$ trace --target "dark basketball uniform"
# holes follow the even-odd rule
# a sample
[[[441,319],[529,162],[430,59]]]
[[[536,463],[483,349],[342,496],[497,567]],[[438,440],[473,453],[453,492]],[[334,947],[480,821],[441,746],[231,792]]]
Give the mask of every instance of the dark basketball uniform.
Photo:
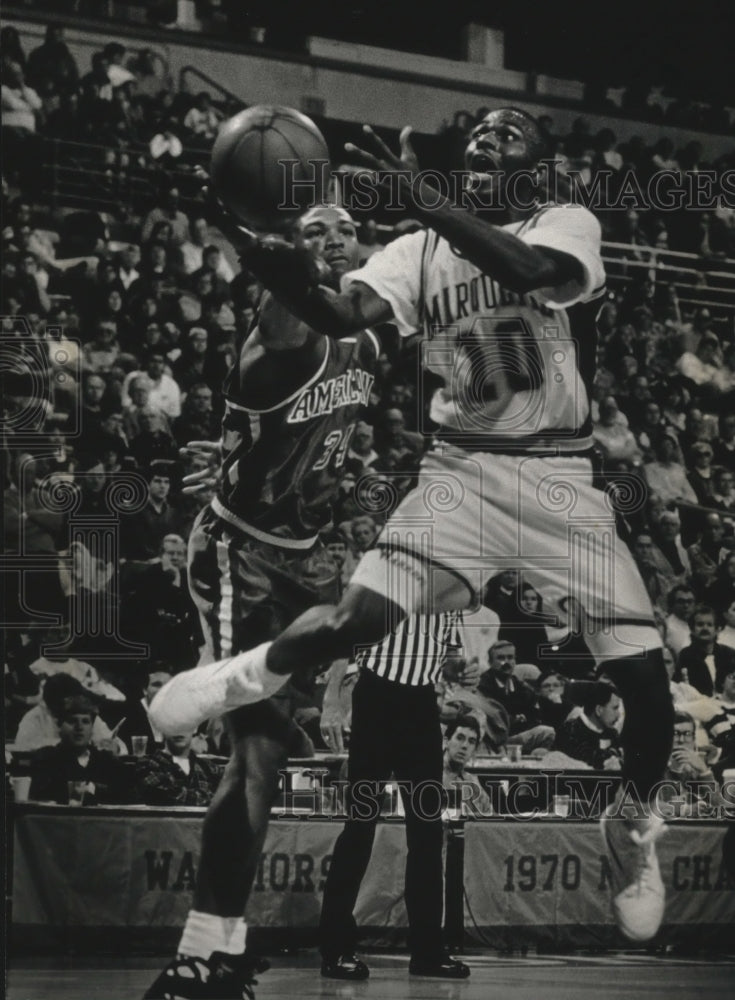
[[[331,522],[331,500],[338,484],[356,421],[369,400],[380,344],[371,331],[338,340],[312,333],[300,349],[264,352],[232,371],[225,385],[226,410],[223,422],[223,470],[219,495],[199,515],[189,540],[190,589],[201,615],[208,646],[200,662],[217,660],[242,652],[275,637],[301,613],[317,603],[335,603],[339,596],[338,569],[317,534]]]

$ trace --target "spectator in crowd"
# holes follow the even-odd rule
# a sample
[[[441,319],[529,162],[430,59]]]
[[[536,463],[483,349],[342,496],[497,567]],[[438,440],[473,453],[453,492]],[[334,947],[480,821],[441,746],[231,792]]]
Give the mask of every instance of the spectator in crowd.
[[[721,671],[716,682],[716,696],[717,708],[714,714],[705,723],[705,730],[713,745],[719,750],[721,755],[718,762],[722,769],[735,766],[735,662]]]
[[[707,589],[713,585],[717,577],[718,568],[729,551],[723,546],[724,532],[724,525],[719,514],[712,512],[704,515],[702,526],[698,541],[687,549],[691,568],[692,582],[698,594],[701,598]]]
[[[156,694],[171,678],[172,674],[165,664],[155,665],[143,677],[143,695],[140,699],[134,698],[126,701],[124,709],[124,718],[117,733],[128,747],[132,747],[132,736],[145,736],[147,740],[147,748],[149,752],[163,745],[163,735],[153,727],[148,712],[148,708]]]
[[[425,441],[422,435],[407,430],[405,416],[399,408],[390,408],[384,413],[377,442],[377,449],[382,460],[391,456],[395,462],[407,455],[418,459],[425,447]]]
[[[211,762],[192,751],[193,732],[165,738],[163,747],[137,761],[137,787],[142,801],[148,805],[165,806],[208,806],[219,784],[220,773]]]
[[[709,606],[701,604],[694,609],[690,621],[691,641],[679,654],[678,666],[680,675],[686,673],[687,680],[704,695],[711,697],[714,693],[716,680],[735,663],[735,650],[717,643],[717,627],[715,610]]]
[[[167,461],[175,461],[177,457],[177,448],[164,415],[155,409],[146,409],[139,414],[140,431],[131,439],[130,452],[135,459],[139,467],[144,468],[154,462]]]
[[[189,225],[189,238],[181,244],[181,250],[184,274],[190,275],[199,270],[203,265],[203,252],[205,247],[209,245],[209,226],[206,218],[201,215],[196,215],[191,218]]]
[[[152,208],[143,221],[141,233],[142,242],[146,243],[151,239],[155,224],[162,221],[169,223],[171,227],[172,240],[178,247],[185,242],[189,234],[189,222],[185,214],[179,208],[180,194],[177,186],[173,185],[165,189],[160,200],[160,205]]]
[[[501,624],[511,622],[517,611],[518,604],[517,599],[518,590],[520,583],[520,575],[517,569],[506,569],[488,582],[483,599],[483,604],[497,614]]]
[[[664,620],[666,631],[666,644],[677,658],[683,648],[690,644],[690,632],[689,621],[695,606],[695,596],[691,587],[685,583],[680,583],[673,587],[667,596],[669,613]]]
[[[674,717],[674,743],[659,794],[659,808],[664,815],[670,810],[674,818],[700,817],[712,815],[714,808],[722,802],[717,783],[707,758],[699,753],[696,746],[696,724],[692,715],[678,708]]]
[[[667,592],[678,582],[682,582],[688,578],[690,570],[690,564],[688,554],[681,542],[680,533],[681,522],[677,510],[664,510],[657,521],[652,523],[651,530],[653,545],[653,558],[658,568],[664,577]]]
[[[719,566],[713,583],[705,593],[705,601],[714,606],[716,611],[720,612],[735,599],[735,551],[728,551]]]
[[[665,614],[665,608],[666,596],[669,590],[667,578],[658,567],[654,554],[654,543],[649,531],[639,532],[634,538],[631,548],[635,560],[647,591],[655,609]]]
[[[718,642],[722,645],[727,646],[735,650],[735,598],[723,606],[722,617],[724,624],[718,635]]]
[[[556,749],[576,760],[581,761],[595,769],[619,771],[621,766],[621,751],[619,734],[616,728],[620,718],[621,700],[615,686],[599,680],[591,685],[583,700],[582,711],[578,716],[563,723],[557,732]]]
[[[117,327],[114,321],[107,320],[98,323],[94,338],[84,345],[83,354],[85,368],[97,374],[104,374],[109,373],[116,363],[120,354],[120,346],[117,339]]]
[[[476,816],[492,816],[493,810],[490,798],[475,774],[466,770],[474,758],[481,740],[481,728],[477,719],[472,715],[464,714],[449,722],[444,733],[443,784],[446,791],[454,794],[457,806],[463,805],[463,815]]]
[[[0,31],[0,58],[3,62],[14,61],[21,65],[24,71],[27,71],[27,60],[21,42],[18,29],[11,25],[6,25]]]
[[[18,750],[36,750],[42,747],[56,745],[60,738],[59,720],[66,699],[88,695],[81,683],[69,674],[58,673],[45,680],[41,690],[42,700],[25,714],[20,722],[16,736],[15,745]],[[113,737],[111,731],[96,712],[92,724],[92,742],[98,746],[110,745]]]
[[[718,436],[713,443],[715,463],[735,473],[735,413],[724,413],[720,416],[718,427],[719,431]]]
[[[198,613],[189,592],[186,565],[186,543],[178,534],[167,534],[161,539],[159,560],[142,568],[128,584],[125,600],[126,635],[134,640],[148,643],[152,660],[168,660],[179,670],[189,669],[196,664],[203,640]]]
[[[90,121],[98,124],[107,117],[107,111],[101,107],[99,102],[111,102],[113,97],[113,87],[108,76],[109,61],[103,51],[93,52],[91,59],[91,70],[79,81],[87,106],[87,111]]]
[[[359,421],[355,426],[347,456],[354,465],[356,470],[361,472],[378,462],[379,457],[374,448],[374,436],[372,426],[364,421]]]
[[[90,372],[83,377],[82,386],[82,404],[80,417],[82,426],[86,434],[100,430],[103,415],[103,407],[102,402],[106,392],[107,386],[105,379],[101,374]]]
[[[713,474],[713,493],[708,505],[735,519],[735,475],[731,470],[721,467],[715,467]]]
[[[79,81],[79,74],[76,62],[64,40],[64,28],[58,23],[47,24],[44,42],[30,53],[28,60],[28,78],[37,89],[50,83],[58,93],[68,93],[73,91]]]
[[[688,474],[689,481],[696,494],[699,504],[710,507],[714,489],[714,484],[712,472],[713,448],[708,442],[701,441],[694,443],[690,451],[691,467]]]
[[[132,402],[129,393],[130,384],[136,379],[146,374],[149,381],[148,398],[148,406],[161,411],[168,419],[173,420],[181,414],[181,392],[176,382],[166,371],[166,360],[164,352],[160,349],[152,348],[147,355],[145,371],[133,371],[126,376],[122,391],[122,403],[127,406]]]
[[[175,118],[169,118],[161,124],[160,130],[155,133],[149,142],[149,150],[151,158],[164,169],[172,169],[176,167],[176,162],[181,156],[183,152],[183,145],[177,133],[178,129],[178,124]]]
[[[213,106],[211,98],[208,92],[202,91],[195,96],[194,103],[184,118],[183,124],[194,136],[207,142],[213,141],[217,133],[219,124],[223,117],[221,113]]]
[[[372,517],[368,514],[356,517],[352,520],[350,531],[355,555],[359,557],[364,552],[371,548],[378,534],[378,527]]]
[[[209,335],[205,327],[198,325],[194,325],[189,329],[182,346],[181,356],[177,360],[174,366],[174,376],[183,393],[188,393],[194,383],[205,382],[209,385],[214,381],[215,375],[209,351]],[[217,373],[221,382],[223,373]]]
[[[599,410],[599,421],[593,425],[593,438],[608,460],[619,460],[640,461],[641,453],[635,437],[628,427],[620,421],[620,412],[614,397],[608,396],[601,402]]]
[[[129,244],[121,250],[116,255],[115,261],[117,268],[116,272],[117,278],[125,292],[129,291],[132,286],[140,277],[140,273],[138,269],[141,258],[140,248],[133,244]]]
[[[121,519],[121,554],[128,560],[149,561],[159,557],[162,540],[166,535],[177,534],[177,514],[167,501],[171,486],[170,463],[154,463],[148,470],[148,496],[147,501],[142,509]]]
[[[130,801],[131,790],[124,766],[110,750],[97,748],[93,742],[93,730],[98,711],[93,702],[84,695],[65,698],[58,712],[59,740],[57,744],[41,748],[34,757],[30,797],[36,800],[69,803],[69,782],[76,782],[79,786],[78,793],[83,796],[83,804],[122,803]]]
[[[140,374],[131,379],[128,387],[130,400],[128,404],[123,404],[123,430],[127,440],[131,442],[143,429],[141,418],[144,413],[155,412],[166,420],[165,414],[150,403],[150,392],[152,384],[148,376],[144,374]]]
[[[173,422],[173,432],[179,447],[183,447],[188,441],[198,440],[213,441],[218,440],[220,436],[220,420],[213,410],[213,393],[209,386],[203,382],[192,384],[188,392],[182,408],[182,414]]]
[[[528,583],[523,582],[519,585],[516,597],[516,607],[511,618],[502,621],[498,637],[512,644],[515,649],[516,661],[521,664],[531,664],[540,666],[548,640],[547,627],[556,624],[555,616],[545,615],[543,611],[543,599],[537,590]]]
[[[684,467],[678,460],[678,444],[674,431],[664,431],[655,443],[654,448],[656,460],[647,463],[642,467],[648,487],[658,493],[666,502],[681,500],[693,504],[697,504],[697,496],[689,482]]]
[[[333,529],[322,534],[322,539],[339,570],[341,584],[344,589],[347,585],[358,563],[350,550],[344,535],[339,529]]]
[[[570,718],[580,713],[578,707],[565,696],[566,678],[561,674],[555,671],[548,671],[541,674],[537,680],[536,687],[538,694],[537,704],[539,717],[541,724],[552,727],[555,731]]]
[[[701,693],[684,679],[676,681],[677,671],[676,660],[673,651],[667,646],[663,646],[663,658],[669,680],[670,691],[675,707],[684,707],[687,703],[703,701]]]
[[[514,676],[516,664],[515,647],[505,640],[499,639],[488,651],[489,668],[481,675],[478,691],[481,695],[498,703],[507,711],[510,721],[509,745],[520,745],[523,751],[528,753],[539,748],[549,748],[553,746],[555,734],[553,728],[541,724],[536,695],[531,687]]]
[[[129,70],[125,68],[124,63],[126,52],[125,46],[118,42],[110,42],[105,46],[104,54],[108,62],[108,77],[111,84],[114,89],[118,88],[127,83],[136,81],[135,75]]]

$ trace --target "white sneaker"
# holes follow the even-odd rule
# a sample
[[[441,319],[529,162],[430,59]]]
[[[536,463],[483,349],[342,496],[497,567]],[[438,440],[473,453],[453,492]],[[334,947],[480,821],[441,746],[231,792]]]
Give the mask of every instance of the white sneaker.
[[[612,907],[617,924],[624,935],[633,941],[647,941],[655,935],[662,923],[665,905],[665,888],[661,876],[656,850],[656,842],[665,830],[662,818],[651,816],[645,829],[637,829],[629,825],[627,820],[607,815],[615,807],[610,807],[601,819],[601,830],[609,855],[612,871],[613,898]]]
[[[174,676],[155,696],[148,709],[152,725],[167,737],[193,731],[206,720],[217,717],[244,705],[255,703],[271,696],[287,681],[289,675],[276,675],[265,668],[265,655],[271,643],[265,643],[232,658],[197,667]]]

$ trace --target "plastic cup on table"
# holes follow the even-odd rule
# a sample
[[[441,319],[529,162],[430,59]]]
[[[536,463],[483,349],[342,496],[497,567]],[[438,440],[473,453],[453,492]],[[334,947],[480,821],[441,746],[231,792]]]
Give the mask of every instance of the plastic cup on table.
[[[86,782],[82,781],[67,781],[68,797],[68,805],[73,806],[79,806],[83,805],[86,788]]]
[[[28,801],[30,792],[31,780],[31,776],[16,776],[10,778],[15,802],[24,802]]]
[[[148,738],[147,736],[132,736],[131,740],[132,752],[135,757],[141,757],[145,756],[147,748]]]
[[[571,803],[571,796],[567,795],[556,795],[553,799],[553,814],[561,818],[565,818],[569,816]]]
[[[522,749],[520,745],[508,745],[506,748],[506,752],[509,762],[514,763],[519,763],[522,755]]]

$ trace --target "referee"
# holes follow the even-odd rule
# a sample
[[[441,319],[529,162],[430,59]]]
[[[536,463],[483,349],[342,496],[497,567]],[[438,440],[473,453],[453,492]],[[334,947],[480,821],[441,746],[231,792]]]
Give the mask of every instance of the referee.
[[[443,830],[441,821],[443,746],[435,684],[445,663],[458,653],[461,646],[461,612],[446,612],[439,614],[408,617],[379,644],[361,651],[356,660],[361,672],[353,691],[346,802],[347,821],[335,844],[324,891],[320,930],[323,976],[343,980],[365,980],[370,975],[367,965],[356,957],[357,927],[353,911],[371,854],[385,783],[393,775],[398,780],[404,807],[408,853],[405,877],[405,899],[409,922],[410,974],[450,979],[466,979],[470,973],[469,966],[448,956],[443,940]],[[321,726],[326,739],[337,749],[335,722],[326,712]],[[424,796],[411,796],[411,790],[428,781]],[[336,682],[336,674],[330,678],[330,687]]]

